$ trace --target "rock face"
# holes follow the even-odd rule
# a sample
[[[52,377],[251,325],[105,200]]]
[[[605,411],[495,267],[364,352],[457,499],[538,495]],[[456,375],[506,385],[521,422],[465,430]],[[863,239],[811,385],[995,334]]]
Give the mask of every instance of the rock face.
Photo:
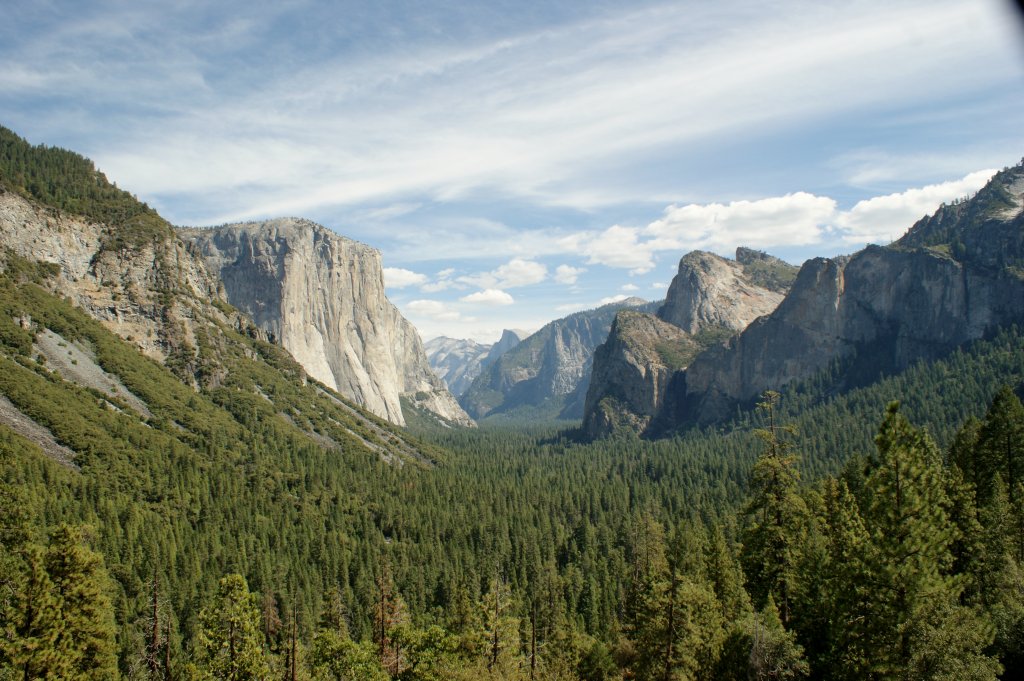
[[[252,316],[257,325],[290,352],[311,376],[393,423],[404,425],[401,396],[451,422],[468,425],[472,423],[430,368],[417,331],[385,297],[380,254],[375,249],[340,236],[310,221],[290,218],[225,226],[211,229],[181,229],[178,233],[220,278],[229,303]]]
[[[700,347],[687,332],[650,314],[627,310],[617,313],[607,341],[595,349],[592,374],[584,410],[583,430],[592,438],[604,437],[624,428],[637,432],[644,432],[658,414],[672,380]]]
[[[677,422],[709,422],[725,417],[737,402],[748,402],[767,389],[775,389],[839,363],[836,390],[857,380],[858,372],[898,371],[916,360],[937,358],[961,344],[982,337],[989,328],[1024,321],[1024,170],[1020,166],[1001,172],[971,200],[944,208],[918,223],[892,247],[871,246],[847,258],[808,260],[788,296],[772,315],[758,320],[726,346],[713,348],[693,360],[671,417]]]
[[[664,306],[657,313],[661,319],[691,334],[714,326],[738,331],[744,329],[750,321],[775,309],[783,298],[783,292],[756,285],[746,273],[743,263],[726,259],[711,253],[696,251],[682,257],[678,271],[669,288]]]
[[[479,374],[459,401],[469,414],[476,418],[528,409],[533,417],[574,419],[581,417],[590,375],[590,370],[594,349],[607,339],[616,311],[626,308],[652,308],[650,304],[637,297],[575,314],[549,323],[504,354]]]
[[[491,345],[486,357],[482,361],[483,367],[489,366],[510,350],[514,348],[530,335],[530,332],[519,329],[504,329],[501,336],[497,342]]]
[[[592,438],[602,437],[622,428],[649,435],[664,425],[662,414],[685,369],[699,352],[742,330],[755,319],[772,311],[783,298],[783,292],[795,273],[796,268],[768,255],[740,247],[735,262],[711,253],[696,251],[683,256],[664,303],[655,315],[620,311],[607,342],[595,351],[592,378],[586,398],[583,427],[585,435]]]
[[[427,357],[432,369],[445,383],[451,393],[456,396],[461,396],[484,368],[490,365],[506,352],[520,343],[528,334],[523,331],[506,329],[497,343],[489,345],[478,343],[469,339],[454,339],[446,337],[438,337],[427,342],[424,346]]]
[[[203,317],[236,324],[242,321],[218,309],[211,301],[223,300],[217,281],[170,231],[133,244],[114,243],[106,226],[39,206],[14,193],[0,189],[0,242],[22,257],[57,264],[60,268],[56,285],[60,292],[123,338],[135,344],[149,356],[160,361],[174,360],[187,364],[194,356],[196,326]]]

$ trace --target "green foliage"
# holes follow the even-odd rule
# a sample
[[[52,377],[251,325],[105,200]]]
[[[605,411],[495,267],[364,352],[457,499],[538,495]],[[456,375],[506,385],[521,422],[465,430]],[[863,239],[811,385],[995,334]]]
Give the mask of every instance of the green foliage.
[[[256,680],[265,678],[269,672],[268,664],[263,651],[264,642],[261,631],[260,615],[255,594],[250,593],[244,577],[234,574],[221,578],[213,605],[203,609],[199,615],[198,645],[200,670],[215,679]]]
[[[778,393],[768,392],[759,406],[767,414],[768,426],[755,432],[766,448],[753,467],[750,486],[750,498],[745,510],[747,521],[743,534],[743,552],[741,556],[755,606],[762,607],[772,596],[779,603],[783,621],[788,623],[796,568],[804,542],[807,509],[799,493],[799,473],[796,467],[797,459],[786,436],[794,433],[792,426],[776,424]]]
[[[157,239],[164,239],[173,235],[172,227],[152,209],[128,193],[117,188],[85,157],[64,149],[42,145],[33,146],[10,130],[0,126],[0,187],[15,192],[60,211],[80,215],[108,226],[104,247],[111,249],[134,248]]]
[[[799,268],[776,258],[768,257],[753,257],[743,261],[744,272],[753,284],[777,292],[785,292],[791,287],[797,276]]]
[[[7,560],[8,578],[7,588],[13,587],[11,594],[0,610],[0,629],[4,634],[0,647],[0,668],[6,666],[26,678],[72,678],[104,680],[117,678],[114,613],[108,594],[109,586],[101,556],[87,548],[78,529],[61,525],[53,534],[46,548],[31,544],[21,544],[21,566],[13,566]]]
[[[387,681],[391,678],[382,666],[373,645],[369,642],[357,643],[334,632],[321,631],[314,640],[311,660],[313,671],[313,678],[319,681]]]

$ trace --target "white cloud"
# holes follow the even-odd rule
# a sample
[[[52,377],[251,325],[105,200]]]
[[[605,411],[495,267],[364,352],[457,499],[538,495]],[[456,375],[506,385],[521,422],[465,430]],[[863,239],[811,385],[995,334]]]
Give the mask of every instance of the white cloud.
[[[668,290],[669,284],[661,282],[651,283],[651,289],[656,290]]]
[[[727,252],[739,245],[755,247],[807,245],[818,242],[822,234],[822,226],[832,218],[836,209],[836,200],[801,192],[752,201],[744,200],[721,204],[671,206],[666,209],[664,217],[648,225],[642,232],[652,238],[653,247],[662,250],[688,251],[698,249]]]
[[[1006,15],[992,3],[909,0],[901,3],[861,2],[819,8],[795,1],[737,11],[733,3],[709,3],[680,9],[674,4],[593,12],[577,9],[560,24],[498,22],[444,42],[404,17],[393,17],[400,44],[373,22],[349,22],[369,31],[344,52],[311,55],[296,63],[278,63],[290,50],[265,50],[267,34],[280,17],[264,12],[233,28],[244,39],[218,40],[228,22],[200,21],[185,11],[101,5],[75,23],[96,27],[85,32],[70,22],[48,27],[50,35],[27,34],[0,51],[0,79],[20,102],[40,91],[57,92],[75,106],[74,121],[62,113],[70,106],[51,106],[48,119],[81,128],[81,119],[105,121],[99,112],[141,110],[146,114],[121,116],[116,139],[92,139],[82,150],[93,151],[103,169],[144,197],[164,199],[171,220],[191,222],[283,214],[305,214],[329,206],[374,204],[385,218],[421,203],[497,189],[507,196],[585,208],[615,200],[650,199],[649,187],[623,188],[617,160],[665,150],[686,151],[689,143],[760,135],[840,114],[899,108],[934,99],[934,82],[953,92],[1011,84],[1020,72],[1004,50],[1017,47]],[[310,8],[311,21],[347,30],[333,8]],[[239,13],[230,3],[219,12],[222,19]],[[160,116],[161,135],[153,136],[153,111]],[[232,59],[222,60],[224,43],[232,45]],[[425,9],[426,24],[444,20]],[[286,2],[278,13],[299,12]],[[111,30],[116,37],[120,49],[110,49]]]
[[[455,271],[455,268],[445,268],[438,272],[434,281],[424,284],[419,288],[423,291],[429,293],[434,293],[446,290],[459,285],[450,278]]]
[[[754,200],[744,200],[727,203],[673,205],[666,208],[663,217],[640,229],[616,225],[601,232],[582,235],[577,239],[588,262],[643,273],[653,268],[656,255],[665,251],[676,255],[695,250],[709,250],[729,257],[740,245],[771,250],[820,244],[827,240],[838,240],[844,244],[857,246],[869,243],[888,243],[903,234],[920,218],[935,211],[942,203],[973,194],[985,184],[996,171],[984,170],[971,173],[960,179],[863,200],[848,210],[840,210],[835,199],[801,192]],[[621,290],[637,290],[626,284]]]
[[[631,273],[642,274],[654,267],[653,254],[655,247],[651,242],[639,242],[639,229],[615,225],[585,240],[582,250],[589,264],[599,264],[611,267],[630,269]]]
[[[576,283],[580,274],[585,272],[587,268],[578,268],[566,264],[562,264],[557,267],[553,278],[556,283],[567,285],[572,285]]]
[[[416,315],[420,315],[433,320],[453,322],[463,320],[459,312],[451,309],[444,303],[440,301],[425,299],[411,301],[404,306],[407,310]]]
[[[860,201],[849,211],[837,216],[836,223],[842,233],[843,240],[848,243],[862,243],[869,242],[886,244],[900,237],[919,219],[933,212],[943,203],[974,194],[989,180],[996,171],[989,169],[972,173],[961,179],[922,187]]]
[[[435,293],[443,291],[455,286],[455,282],[448,280],[443,280],[443,279],[421,285],[420,289],[426,293]]]
[[[400,268],[384,267],[383,272],[386,286],[390,288],[402,288],[410,286],[422,285],[427,282],[427,277],[421,273],[417,273],[407,269]]]
[[[620,302],[627,299],[628,296],[621,294],[611,296],[602,298],[599,302],[601,306],[614,303]]]
[[[639,290],[639,288],[636,284],[628,283],[620,287],[622,291],[633,292]]]
[[[506,292],[496,289],[486,289],[486,290],[475,292],[459,299],[463,302],[475,304],[503,306],[514,304],[514,298]]]
[[[514,258],[490,272],[486,272],[460,277],[457,281],[485,288],[497,288],[501,289],[525,286],[539,283],[545,280],[547,276],[547,267],[541,263],[521,258]]]

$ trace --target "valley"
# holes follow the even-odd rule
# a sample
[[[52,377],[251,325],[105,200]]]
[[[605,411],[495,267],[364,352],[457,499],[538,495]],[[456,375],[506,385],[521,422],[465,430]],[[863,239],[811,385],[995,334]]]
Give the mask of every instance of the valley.
[[[743,247],[733,260],[699,250],[682,256],[664,302],[630,298],[556,319],[532,333],[508,331],[496,345],[427,342],[385,297],[380,252],[297,218],[177,230],[74,152],[32,145],[0,128],[0,511],[4,520],[0,540],[0,678],[479,679],[1013,678],[1024,669],[1024,406],[1024,231],[1021,213],[1024,165],[1002,170],[975,196],[919,222],[897,243],[795,266]],[[450,357],[445,380],[430,371],[427,358]]]

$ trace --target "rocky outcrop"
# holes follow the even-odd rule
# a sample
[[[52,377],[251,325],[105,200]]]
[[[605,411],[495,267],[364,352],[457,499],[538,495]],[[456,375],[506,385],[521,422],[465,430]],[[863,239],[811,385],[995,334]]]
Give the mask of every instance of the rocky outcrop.
[[[528,334],[522,331],[505,329],[499,341],[490,345],[478,343],[470,339],[456,339],[445,337],[438,337],[425,343],[424,348],[431,368],[444,381],[452,395],[461,396],[484,368],[491,365],[503,354],[520,343]]]
[[[495,362],[502,356],[514,348],[530,335],[530,332],[519,329],[504,329],[498,341],[491,345],[486,356],[482,361],[482,366],[485,367],[489,366]]]
[[[478,376],[462,396],[460,402],[470,415],[478,419],[490,415],[502,414],[527,409],[535,417],[573,419],[581,417],[590,375],[590,370],[594,349],[607,339],[616,311],[626,308],[650,309],[651,305],[637,297],[568,316],[549,323],[504,354]]]
[[[589,438],[603,437],[621,428],[648,434],[661,427],[661,416],[674,386],[681,382],[683,371],[700,350],[716,345],[775,308],[783,298],[783,292],[797,269],[766,254],[740,247],[735,261],[707,252],[696,251],[683,256],[664,302],[656,316],[622,312],[617,318],[608,341],[595,352],[593,373],[586,399],[583,428]]]
[[[706,252],[696,251],[683,256],[667,294],[665,303],[657,314],[661,319],[680,328],[690,334],[695,334],[704,329],[717,327],[739,331],[754,319],[774,310],[783,298],[783,292],[771,290],[755,284],[745,272],[743,264]]]
[[[218,308],[213,302],[223,299],[216,280],[171,232],[154,232],[153,237],[129,243],[113,238],[113,230],[107,226],[33,203],[14,193],[0,189],[0,241],[21,257],[59,265],[55,288],[118,335],[136,345],[149,356],[160,361],[172,358],[180,365],[187,365],[195,356],[197,326],[210,319],[236,324],[242,323],[238,316]]]
[[[755,322],[725,347],[714,348],[696,358],[687,370],[679,401],[672,409],[674,422],[709,422],[728,416],[738,402],[749,402],[766,389],[775,389],[833,367],[833,390],[839,390],[882,372],[899,371],[915,361],[936,358],[998,326],[1024,322],[1024,169],[1020,166],[1001,172],[971,200],[943,207],[934,215],[919,222],[892,247],[871,246],[847,258],[809,260],[803,267],[790,293],[774,313]]]
[[[405,423],[400,396],[450,422],[468,425],[472,423],[429,366],[418,332],[385,297],[380,254],[377,250],[338,235],[310,221],[289,218],[204,229],[181,229],[178,233],[220,278],[229,303],[252,316],[257,325],[290,352],[311,376],[399,426]]]
[[[658,414],[673,378],[699,350],[700,346],[687,332],[650,314],[627,310],[617,313],[608,338],[594,353],[593,370],[584,410],[583,430],[592,438],[603,437],[623,428],[636,432],[644,432]]]

